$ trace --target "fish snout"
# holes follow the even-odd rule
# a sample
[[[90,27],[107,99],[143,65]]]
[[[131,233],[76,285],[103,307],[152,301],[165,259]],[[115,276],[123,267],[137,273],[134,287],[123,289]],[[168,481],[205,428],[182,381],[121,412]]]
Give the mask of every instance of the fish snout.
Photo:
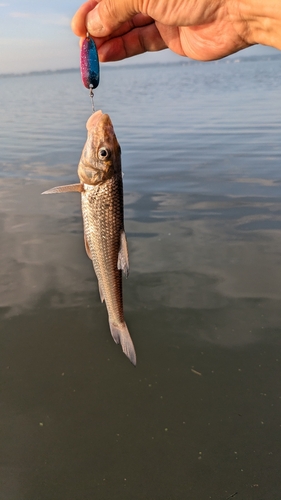
[[[87,131],[93,133],[93,129],[98,129],[97,132],[98,134],[98,130],[103,130],[108,128],[109,126],[113,131],[113,126],[110,118],[108,114],[104,114],[100,109],[91,115],[86,124]]]

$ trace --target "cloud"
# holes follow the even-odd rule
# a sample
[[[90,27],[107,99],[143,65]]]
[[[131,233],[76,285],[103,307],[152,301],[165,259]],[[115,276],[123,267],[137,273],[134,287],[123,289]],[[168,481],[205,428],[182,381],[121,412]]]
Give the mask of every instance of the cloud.
[[[10,15],[10,17],[17,18],[31,18],[34,16],[30,13],[20,12],[11,12]]]
[[[29,19],[37,22],[41,22],[43,24],[49,24],[63,26],[70,26],[71,19],[69,17],[60,15],[52,14],[48,14],[44,13],[40,14],[28,12],[23,12],[15,11],[17,12],[12,12],[10,13],[10,17],[14,18],[23,19]]]
[[[0,7],[5,7],[9,6],[9,3],[0,3]]]

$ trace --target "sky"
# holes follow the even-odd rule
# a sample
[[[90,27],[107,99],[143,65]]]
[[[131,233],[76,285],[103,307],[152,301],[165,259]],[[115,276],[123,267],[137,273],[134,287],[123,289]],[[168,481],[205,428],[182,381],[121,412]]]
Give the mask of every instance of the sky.
[[[12,0],[0,1],[0,74],[11,73],[23,73],[31,71],[53,70],[79,67],[79,48],[78,39],[73,33],[70,27],[70,23],[73,15],[84,0]],[[180,58],[168,50],[162,52],[145,54],[129,59],[127,63],[137,63],[175,61]],[[266,47],[256,46],[239,53],[239,57],[244,55],[273,53],[274,49]]]

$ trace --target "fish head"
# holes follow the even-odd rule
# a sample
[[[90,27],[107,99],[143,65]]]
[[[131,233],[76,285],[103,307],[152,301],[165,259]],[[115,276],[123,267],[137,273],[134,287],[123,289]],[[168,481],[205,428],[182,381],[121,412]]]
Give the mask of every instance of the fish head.
[[[116,137],[112,123],[108,114],[101,113],[103,111],[96,111],[88,120],[86,126],[88,133],[87,138],[78,167],[78,175],[81,182],[92,185],[101,184],[115,175],[121,175],[121,149]]]

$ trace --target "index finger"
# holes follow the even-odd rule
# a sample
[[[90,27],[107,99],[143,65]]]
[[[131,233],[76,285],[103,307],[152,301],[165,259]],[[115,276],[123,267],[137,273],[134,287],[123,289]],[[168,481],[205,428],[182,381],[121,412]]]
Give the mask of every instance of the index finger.
[[[81,5],[73,17],[71,24],[72,29],[75,34],[80,37],[85,37],[87,33],[86,23],[86,19],[87,15],[90,11],[94,9],[99,2],[99,0],[88,0],[88,1]]]

